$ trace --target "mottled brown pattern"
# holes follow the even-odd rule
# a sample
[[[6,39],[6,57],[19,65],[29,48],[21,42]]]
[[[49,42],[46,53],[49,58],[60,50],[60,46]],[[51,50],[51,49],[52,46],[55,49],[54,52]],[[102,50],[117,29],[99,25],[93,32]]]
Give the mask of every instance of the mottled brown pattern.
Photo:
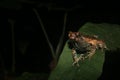
[[[92,59],[91,58],[95,53],[97,49],[101,50],[102,52],[104,49],[108,49],[104,41],[100,39],[98,39],[98,36],[94,35],[92,36],[86,35],[82,33],[78,32],[74,32],[70,31],[68,35],[70,41],[71,40],[72,40],[72,44],[73,42],[80,45],[75,45],[73,44],[73,46],[71,50],[72,50],[73,64],[73,65],[77,64],[75,65],[79,66],[78,62],[81,60],[84,60],[86,58]],[[87,50],[86,53],[81,53],[80,52],[80,56],[76,55],[79,54],[79,53],[76,52],[76,47],[79,48],[79,46],[84,47],[85,45],[85,50]]]

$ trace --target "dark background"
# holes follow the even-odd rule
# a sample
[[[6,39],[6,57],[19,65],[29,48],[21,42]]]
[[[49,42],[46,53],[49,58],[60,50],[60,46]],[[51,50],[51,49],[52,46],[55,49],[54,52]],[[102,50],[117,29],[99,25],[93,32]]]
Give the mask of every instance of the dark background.
[[[49,65],[52,60],[52,58],[51,53],[40,25],[38,20],[35,14],[32,9],[32,8],[36,8],[37,9],[42,20],[51,42],[53,45],[54,49],[56,49],[57,44],[62,32],[64,15],[66,11],[68,14],[64,40],[64,44],[68,38],[67,37],[68,31],[72,30],[73,31],[77,31],[81,26],[87,22],[102,23],[107,23],[120,24],[120,14],[119,10],[120,10],[119,6],[116,1],[116,3],[104,2],[90,2],[92,1],[86,2],[80,2],[77,0],[73,1],[75,2],[70,1],[66,1],[66,2],[60,0],[56,1],[52,0],[43,0],[45,1],[34,0],[34,2],[28,3],[29,2],[33,0],[23,0],[23,2],[11,1],[10,3],[6,1],[7,2],[2,1],[0,2],[4,2],[4,6],[0,4],[0,54],[1,54],[5,64],[5,68],[9,71],[11,71],[12,57],[12,41],[11,36],[12,38],[11,26],[9,22],[8,23],[8,19],[11,19],[15,21],[14,29],[15,43],[16,63],[16,72],[20,74],[24,72],[28,72],[37,73],[41,72],[50,73],[50,69]],[[21,53],[19,49],[21,43],[27,43],[29,44],[26,50],[25,54],[21,54]],[[52,4],[53,7],[50,9],[48,9],[48,4]],[[43,7],[38,5],[43,4]]]

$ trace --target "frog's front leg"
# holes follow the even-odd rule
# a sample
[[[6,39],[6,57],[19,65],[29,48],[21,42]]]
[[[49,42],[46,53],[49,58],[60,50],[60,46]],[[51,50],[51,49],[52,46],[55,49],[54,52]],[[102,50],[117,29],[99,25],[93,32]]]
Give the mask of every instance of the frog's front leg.
[[[75,49],[72,49],[72,53],[73,63],[72,65],[74,66],[75,65],[79,66],[79,63],[77,63],[81,60],[84,60],[84,54],[80,54],[79,58],[78,56]]]
[[[76,51],[75,49],[72,49],[72,55],[73,61],[72,65],[74,66],[75,65],[79,66],[78,61],[79,61],[79,57],[78,59]]]

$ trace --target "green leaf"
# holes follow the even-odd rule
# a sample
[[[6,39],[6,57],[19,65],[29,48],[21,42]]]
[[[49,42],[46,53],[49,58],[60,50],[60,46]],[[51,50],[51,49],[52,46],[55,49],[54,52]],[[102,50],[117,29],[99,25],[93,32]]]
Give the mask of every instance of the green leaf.
[[[60,57],[58,64],[55,69],[51,72],[51,74],[49,78],[49,80],[97,80],[100,76],[102,74],[102,70],[105,56],[104,52],[102,52],[98,50],[97,50],[95,55],[91,58],[91,60],[86,59],[86,60],[79,62],[80,66],[78,67],[72,66],[72,61],[71,50],[68,48],[67,41],[64,47],[63,51]],[[84,33],[85,34],[94,35],[92,34],[97,35],[98,35],[99,38],[104,40],[105,41],[108,48],[110,49],[114,49],[118,47],[120,47],[119,37],[120,31],[120,25],[114,24],[100,23],[102,24],[89,23],[87,23],[81,27],[79,31]]]

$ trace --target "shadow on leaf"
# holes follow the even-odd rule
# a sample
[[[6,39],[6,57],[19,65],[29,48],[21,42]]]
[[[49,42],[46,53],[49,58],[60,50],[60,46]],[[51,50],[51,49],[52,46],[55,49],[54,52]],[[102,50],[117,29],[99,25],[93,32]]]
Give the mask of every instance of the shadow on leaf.
[[[119,80],[120,78],[118,75],[118,74],[120,70],[120,65],[119,67],[120,64],[119,59],[120,61],[119,55],[120,57],[120,48],[115,49],[117,50],[110,50],[105,52],[105,61],[103,67],[103,71],[101,75],[98,80]]]

